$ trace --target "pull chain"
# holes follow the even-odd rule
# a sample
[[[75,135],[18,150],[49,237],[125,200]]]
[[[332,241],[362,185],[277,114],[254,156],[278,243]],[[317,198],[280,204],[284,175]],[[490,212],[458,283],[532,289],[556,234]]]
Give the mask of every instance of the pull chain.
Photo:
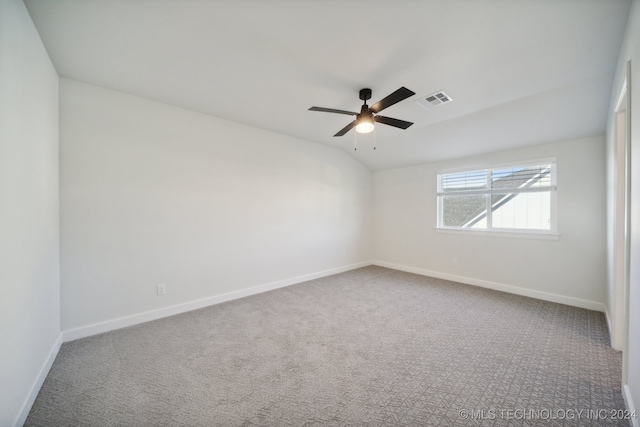
[[[374,150],[376,150],[377,140],[376,136],[376,132],[375,125],[373,130],[374,138]]]
[[[357,131],[354,131],[354,151],[357,151]]]

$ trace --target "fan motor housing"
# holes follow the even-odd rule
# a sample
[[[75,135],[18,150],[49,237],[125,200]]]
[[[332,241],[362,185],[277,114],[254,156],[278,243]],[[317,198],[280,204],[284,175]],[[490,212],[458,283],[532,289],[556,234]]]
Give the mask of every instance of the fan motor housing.
[[[363,88],[365,89],[361,89],[359,93],[359,97],[361,100],[365,101],[371,98],[372,94],[372,90],[368,88]]]

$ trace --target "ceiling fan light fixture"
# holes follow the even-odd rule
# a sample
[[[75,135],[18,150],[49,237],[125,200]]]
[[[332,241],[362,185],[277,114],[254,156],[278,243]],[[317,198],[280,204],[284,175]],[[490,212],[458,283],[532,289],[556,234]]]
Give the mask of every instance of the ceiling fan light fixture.
[[[362,117],[358,122],[356,126],[356,132],[361,133],[369,133],[373,131],[374,127],[373,118],[367,117]]]

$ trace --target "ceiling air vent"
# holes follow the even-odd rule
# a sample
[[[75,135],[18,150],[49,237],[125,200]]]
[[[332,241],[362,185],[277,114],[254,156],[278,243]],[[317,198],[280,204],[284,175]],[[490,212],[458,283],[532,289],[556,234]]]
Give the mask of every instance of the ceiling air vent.
[[[420,98],[416,102],[422,106],[426,108],[432,108],[432,107],[452,101],[451,97],[443,91],[440,91],[425,97]]]

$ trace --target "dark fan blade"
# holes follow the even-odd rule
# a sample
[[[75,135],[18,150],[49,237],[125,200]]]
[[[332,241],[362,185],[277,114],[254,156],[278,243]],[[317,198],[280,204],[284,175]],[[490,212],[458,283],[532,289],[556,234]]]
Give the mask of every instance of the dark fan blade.
[[[384,124],[392,126],[403,129],[406,129],[412,125],[414,123],[392,118],[378,115],[374,117],[374,121]]]
[[[316,106],[309,108],[309,111],[318,111],[322,112],[335,113],[349,115],[357,115],[358,113],[343,110],[327,108],[319,107],[314,107]]]
[[[346,133],[354,127],[356,126],[356,120],[355,120],[349,124],[333,136],[335,137],[342,136],[346,134]]]
[[[384,98],[371,107],[370,109],[373,113],[377,113],[415,94],[416,93],[404,87],[401,88]]]

